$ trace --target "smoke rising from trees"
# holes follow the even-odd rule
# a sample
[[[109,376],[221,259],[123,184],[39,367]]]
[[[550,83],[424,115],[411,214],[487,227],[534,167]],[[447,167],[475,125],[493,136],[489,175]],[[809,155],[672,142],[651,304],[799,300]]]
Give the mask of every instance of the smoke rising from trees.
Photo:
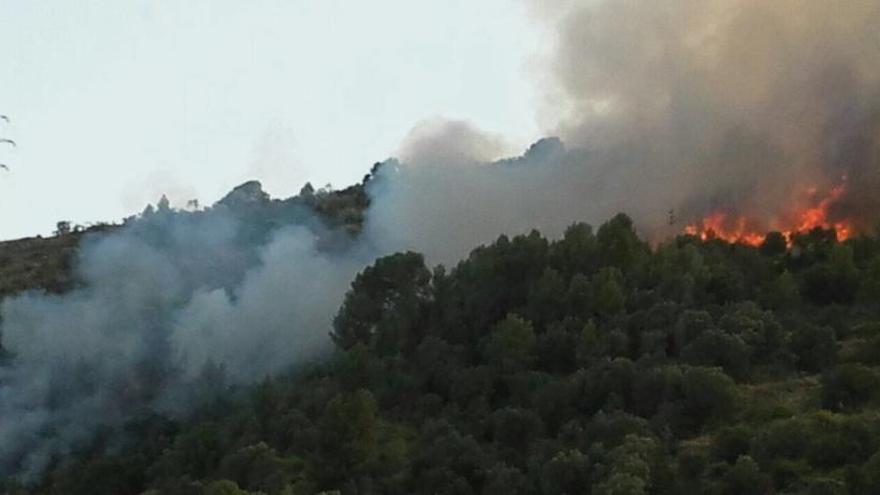
[[[627,211],[645,235],[658,240],[680,232],[683,224],[667,225],[670,209],[681,222],[690,222],[718,210],[749,218],[757,231],[784,229],[792,211],[808,207],[806,191],[825,192],[844,183],[844,194],[830,205],[830,223],[845,218],[861,231],[875,227],[880,178],[880,37],[875,28],[880,18],[880,6],[868,0],[834,4],[818,2],[758,2],[726,0],[647,3],[628,1],[533,2],[531,11],[555,36],[555,48],[544,66],[548,73],[535,77],[546,83],[547,114],[557,117],[548,134],[562,137],[566,150],[544,144],[518,160],[504,161],[503,167],[398,167],[399,172],[375,199],[368,224],[390,243],[437,254],[452,244],[459,247],[448,260],[464,254],[472,241],[485,242],[503,232],[516,233],[536,227],[553,234],[574,220],[598,222],[617,211]],[[446,129],[435,123],[433,135],[424,133],[407,150],[422,163],[438,162],[430,156],[479,156],[491,152],[490,146],[475,151],[475,143],[492,142],[472,127],[464,138],[461,125],[451,121]]]
[[[431,122],[418,127],[400,149],[401,161],[387,161],[366,185],[371,202],[361,235],[355,242],[327,249],[330,233],[302,211],[262,229],[259,218],[241,217],[222,205],[203,213],[156,212],[114,233],[86,241],[76,269],[81,286],[62,296],[28,293],[2,302],[2,347],[12,354],[0,371],[0,473],[37,476],[49,462],[87,441],[101,424],[117,425],[141,409],[153,409],[173,414],[189,409],[195,391],[206,385],[247,383],[330,351],[330,323],[354,274],[377,255],[408,249],[424,252],[432,263],[454,263],[476,244],[535,228],[555,236],[574,221],[598,222],[621,210],[630,214],[642,231],[654,237],[674,234],[680,226],[667,226],[668,209],[687,219],[721,207],[754,216],[771,229],[801,188],[831,186],[846,176],[848,188],[833,212],[854,217],[866,229],[880,205],[880,152],[876,139],[880,130],[880,9],[875,2],[820,3],[688,0],[679,2],[562,2],[551,9],[536,1],[532,11],[559,39],[548,65],[556,85],[548,89],[548,104],[560,118],[549,134],[519,157],[493,161],[504,149],[503,140],[460,122]]]
[[[318,248],[323,232],[302,222],[258,232],[222,205],[208,211],[193,213],[163,210],[150,214],[111,234],[85,240],[76,269],[81,286],[61,296],[29,293],[3,301],[2,347],[13,355],[0,371],[0,456],[0,472],[17,472],[25,478],[38,475],[54,457],[63,456],[72,448],[83,447],[100,425],[117,425],[141,411],[151,409],[173,415],[188,411],[203,388],[222,391],[225,385],[248,383],[316,358],[328,350],[330,321],[354,273],[368,259],[351,252],[333,253]]]

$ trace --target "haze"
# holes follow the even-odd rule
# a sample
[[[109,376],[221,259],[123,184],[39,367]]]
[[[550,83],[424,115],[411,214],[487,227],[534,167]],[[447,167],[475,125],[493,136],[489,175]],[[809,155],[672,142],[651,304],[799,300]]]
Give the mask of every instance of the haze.
[[[389,0],[375,2],[295,1],[80,2],[5,0],[0,9],[0,111],[13,119],[0,133],[19,142],[17,149],[0,148],[0,160],[12,169],[0,176],[0,239],[50,233],[57,221],[112,221],[137,212],[164,193],[178,207],[195,198],[208,205],[245,179],[258,178],[270,193],[280,196],[292,195],[306,182],[344,186],[360,179],[372,163],[393,155],[411,128],[423,120],[441,117],[467,120],[483,130],[503,136],[504,152],[519,152],[539,135],[534,118],[537,97],[525,69],[538,47],[539,35],[527,18],[526,6],[516,0],[417,2]]]

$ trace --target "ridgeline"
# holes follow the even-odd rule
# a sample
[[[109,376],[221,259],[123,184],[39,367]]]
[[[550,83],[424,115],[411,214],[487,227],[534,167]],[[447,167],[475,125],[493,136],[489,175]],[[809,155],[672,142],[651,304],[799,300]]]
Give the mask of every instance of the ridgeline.
[[[558,241],[534,232],[478,247],[457,266],[429,268],[420,254],[407,251],[378,259],[356,277],[335,319],[332,334],[337,349],[330,361],[305,372],[270,378],[244,391],[223,392],[189,419],[176,420],[148,411],[128,423],[122,436],[100,436],[67,459],[58,459],[41,481],[26,486],[7,479],[3,493],[102,494],[380,494],[745,494],[880,494],[880,237],[862,236],[838,243],[833,231],[818,229],[797,235],[790,244],[773,234],[758,248],[684,235],[653,248],[637,236],[628,217],[620,214],[595,230],[584,224],[572,225]],[[67,267],[79,236],[3,243],[6,294],[26,288],[62,290],[70,283]],[[351,189],[311,208],[356,234],[366,204],[362,189]]]

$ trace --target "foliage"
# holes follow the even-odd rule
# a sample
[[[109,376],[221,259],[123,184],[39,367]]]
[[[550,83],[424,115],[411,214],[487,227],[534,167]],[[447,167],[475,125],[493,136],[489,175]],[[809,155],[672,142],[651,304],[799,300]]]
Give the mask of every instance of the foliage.
[[[770,235],[759,248],[683,236],[652,248],[636,236],[630,219],[620,214],[597,229],[576,223],[555,241],[533,232],[480,246],[454,267],[428,270],[420,253],[398,253],[378,259],[355,278],[332,325],[337,350],[329,361],[304,374],[270,378],[241,395],[232,394],[216,407],[186,420],[156,416],[132,426],[129,441],[113,450],[91,449],[54,465],[41,482],[24,486],[10,479],[0,488],[11,493],[123,493],[410,494],[600,494],[879,493],[880,424],[878,420],[880,327],[880,243],[870,237],[841,242],[822,229],[795,235],[790,246],[780,234]],[[301,200],[335,211],[358,198],[305,189]]]

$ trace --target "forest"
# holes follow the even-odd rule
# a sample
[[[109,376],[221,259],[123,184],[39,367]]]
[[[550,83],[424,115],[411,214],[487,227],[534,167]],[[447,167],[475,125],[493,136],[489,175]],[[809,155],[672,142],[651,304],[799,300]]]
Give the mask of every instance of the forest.
[[[125,424],[123,436],[109,431],[52,465],[41,480],[29,484],[10,479],[0,484],[3,493],[95,494],[292,495],[319,494],[618,494],[880,494],[880,235],[862,235],[839,242],[834,231],[817,228],[790,238],[771,232],[759,247],[684,234],[654,246],[639,237],[628,217],[621,213],[595,229],[584,223],[572,224],[558,240],[534,231],[477,247],[454,267],[428,266],[420,253],[402,252],[380,258],[357,275],[334,319],[331,337],[336,349],[328,359],[245,387],[223,387],[223,368],[215,369],[216,390],[192,416],[180,420],[146,409]]]
[[[0,90],[0,159],[0,192],[6,217],[0,224],[0,495],[880,495],[880,1],[719,0],[486,0],[467,2],[85,2],[0,0]],[[232,180],[247,180],[217,201]],[[359,167],[379,158],[366,175]]]

